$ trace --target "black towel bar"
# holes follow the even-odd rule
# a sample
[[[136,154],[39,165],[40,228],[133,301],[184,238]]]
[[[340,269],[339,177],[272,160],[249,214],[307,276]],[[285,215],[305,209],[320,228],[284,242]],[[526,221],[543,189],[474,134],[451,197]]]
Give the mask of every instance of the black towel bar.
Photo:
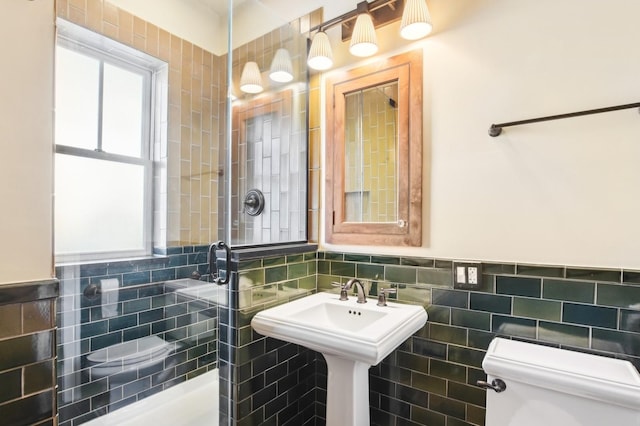
[[[615,106],[602,108],[569,113],[537,118],[496,124],[491,125],[488,132],[490,136],[495,137],[499,136],[502,132],[502,128],[507,127],[553,120],[569,118],[580,116],[602,113],[633,108],[640,108],[640,102],[638,103],[634,103]]]

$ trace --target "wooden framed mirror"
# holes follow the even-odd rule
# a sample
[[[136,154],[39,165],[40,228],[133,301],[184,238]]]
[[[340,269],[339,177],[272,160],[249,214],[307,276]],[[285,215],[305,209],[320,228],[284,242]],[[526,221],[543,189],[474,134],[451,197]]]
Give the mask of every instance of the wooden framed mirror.
[[[326,153],[326,241],[335,244],[421,246],[422,235],[422,51],[412,51],[328,77],[326,85],[327,146]]]

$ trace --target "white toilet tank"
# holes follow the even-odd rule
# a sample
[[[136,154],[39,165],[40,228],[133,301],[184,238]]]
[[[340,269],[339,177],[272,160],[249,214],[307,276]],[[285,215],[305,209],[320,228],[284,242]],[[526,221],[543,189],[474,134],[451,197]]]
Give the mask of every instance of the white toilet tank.
[[[497,379],[503,381],[506,387],[501,393],[487,388],[486,415],[486,426],[640,426],[640,375],[630,362],[626,361],[499,338],[495,338],[491,343],[482,365],[490,384]]]

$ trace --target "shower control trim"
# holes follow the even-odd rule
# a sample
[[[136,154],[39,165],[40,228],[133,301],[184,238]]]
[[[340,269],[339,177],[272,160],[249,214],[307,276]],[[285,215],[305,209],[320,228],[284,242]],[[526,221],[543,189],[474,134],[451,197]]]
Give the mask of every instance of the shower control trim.
[[[257,216],[261,214],[265,206],[265,198],[262,192],[258,189],[251,189],[246,194],[243,202],[244,206],[243,211],[244,212],[251,216]]]

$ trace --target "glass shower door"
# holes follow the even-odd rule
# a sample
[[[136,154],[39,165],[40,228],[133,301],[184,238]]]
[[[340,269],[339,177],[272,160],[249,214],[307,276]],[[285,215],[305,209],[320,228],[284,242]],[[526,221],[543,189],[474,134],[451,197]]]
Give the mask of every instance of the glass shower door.
[[[300,19],[294,18],[291,22],[257,0],[238,2],[229,0],[229,44],[226,62],[227,99],[224,108],[224,130],[220,139],[218,204],[219,222],[218,234],[232,249],[232,261],[224,268],[230,279],[227,290],[229,304],[220,310],[219,358],[220,374],[220,425],[234,425],[247,416],[245,388],[242,383],[246,364],[246,334],[250,332],[251,301],[239,295],[247,293],[247,286],[265,284],[246,279],[239,267],[245,256],[256,259],[254,249],[269,252],[272,246],[307,241],[307,133],[308,79],[306,63],[307,39]]]
[[[257,0],[248,0],[235,7],[230,14],[230,51],[227,72],[228,96],[226,108],[227,117],[224,142],[222,149],[224,186],[220,191],[223,209],[220,233],[232,246],[237,247],[307,241],[307,235],[307,96],[308,92],[306,59],[307,41],[297,18],[291,23]],[[258,93],[250,93],[244,85],[250,76],[247,70],[253,65],[259,70],[253,85],[262,88]]]

